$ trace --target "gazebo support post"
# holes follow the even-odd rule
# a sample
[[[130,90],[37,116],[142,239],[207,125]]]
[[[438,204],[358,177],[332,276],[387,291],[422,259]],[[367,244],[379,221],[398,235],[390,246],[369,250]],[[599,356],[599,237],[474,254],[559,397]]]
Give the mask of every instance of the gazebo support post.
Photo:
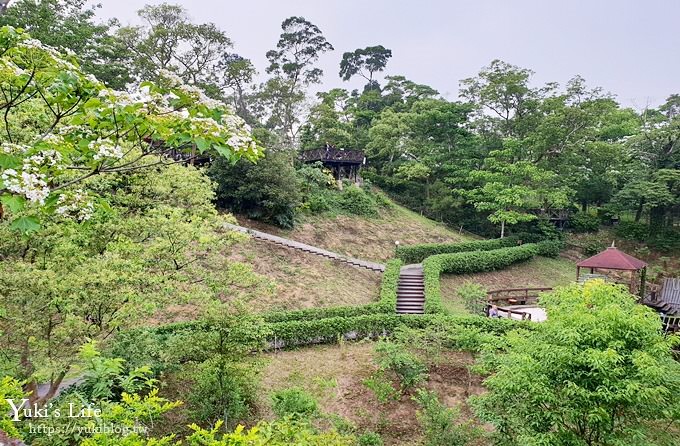
[[[580,275],[580,268],[581,267],[577,266],[576,279],[577,283],[578,282]]]
[[[641,271],[640,276],[640,292],[639,294],[641,299],[644,299],[645,295],[647,268],[648,267],[644,267]]]

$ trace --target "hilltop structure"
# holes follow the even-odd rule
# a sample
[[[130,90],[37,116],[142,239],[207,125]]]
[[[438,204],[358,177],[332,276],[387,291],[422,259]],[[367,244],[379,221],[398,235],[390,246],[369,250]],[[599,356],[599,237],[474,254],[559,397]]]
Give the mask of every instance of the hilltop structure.
[[[360,173],[361,168],[366,162],[366,158],[363,151],[337,148],[327,143],[323,148],[303,151],[300,156],[300,160],[307,163],[321,162],[325,167],[331,171],[335,179],[341,188],[343,180],[348,180],[356,184],[361,184],[362,180]]]

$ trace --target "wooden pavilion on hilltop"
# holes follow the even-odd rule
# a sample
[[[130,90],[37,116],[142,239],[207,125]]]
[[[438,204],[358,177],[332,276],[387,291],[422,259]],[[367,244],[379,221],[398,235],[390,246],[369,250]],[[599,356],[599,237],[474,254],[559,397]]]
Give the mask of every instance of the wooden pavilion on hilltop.
[[[361,166],[365,164],[366,160],[364,153],[359,150],[353,150],[341,148],[337,148],[327,143],[323,148],[303,151],[300,156],[300,160],[306,163],[320,162],[331,171],[336,180],[341,185],[343,180],[349,180],[358,185],[362,180],[360,174]]]
[[[645,289],[646,271],[647,263],[621,251],[613,245],[598,254],[577,263],[577,282],[581,276],[581,268],[589,268],[592,275],[598,270],[609,270],[630,272],[629,289],[633,294],[638,294],[644,298]],[[637,272],[639,275],[639,289],[636,279]]]

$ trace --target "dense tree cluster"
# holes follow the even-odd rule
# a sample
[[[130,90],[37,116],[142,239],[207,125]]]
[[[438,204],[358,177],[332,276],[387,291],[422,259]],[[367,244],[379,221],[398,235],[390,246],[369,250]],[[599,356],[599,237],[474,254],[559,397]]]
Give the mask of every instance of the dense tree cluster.
[[[636,234],[656,234],[671,231],[678,209],[677,147],[680,143],[679,96],[672,95],[658,108],[638,111],[620,106],[612,95],[588,86],[583,78],[576,76],[562,86],[555,83],[537,86],[532,82],[533,71],[495,60],[473,77],[461,81],[460,101],[443,100],[435,89],[390,73],[380,80],[376,75],[387,70],[392,51],[379,44],[344,52],[339,63],[339,75],[344,81],[359,75],[368,82],[362,91],[338,88],[317,94],[317,101],[308,101],[308,87],[319,82],[324,74],[316,63],[321,54],[335,50],[318,26],[302,17],[289,17],[282,22],[280,39],[266,55],[269,63],[262,77],[249,59],[233,51],[234,44],[225,32],[212,23],[195,24],[181,6],[166,4],[145,7],[138,12],[144,26],[120,26],[118,22],[96,23],[94,12],[81,0],[17,1],[0,18],[0,22],[28,28],[39,40],[75,52],[84,70],[94,74],[110,87],[120,88],[132,80],[157,80],[161,73],[171,71],[187,83],[202,88],[208,96],[231,104],[238,114],[265,139],[270,150],[294,152],[284,157],[295,165],[295,150],[318,147],[326,143],[366,151],[370,165],[368,177],[408,206],[432,217],[485,235],[504,235],[516,225],[532,228],[548,214],[574,215],[577,211],[597,213],[601,220],[626,215],[637,224]],[[272,207],[289,208],[299,190],[287,190],[280,205],[272,202]],[[278,174],[264,163],[259,177]],[[221,204],[237,209],[245,206],[226,198]],[[286,188],[300,188],[296,181],[288,181]]]

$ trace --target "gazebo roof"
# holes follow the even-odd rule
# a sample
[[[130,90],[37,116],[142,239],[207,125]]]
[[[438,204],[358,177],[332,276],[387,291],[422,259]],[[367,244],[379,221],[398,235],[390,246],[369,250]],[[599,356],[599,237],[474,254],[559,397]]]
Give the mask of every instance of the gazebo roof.
[[[647,266],[647,263],[623,252],[612,246],[596,255],[577,263],[578,267],[596,268],[634,271],[639,270]]]

